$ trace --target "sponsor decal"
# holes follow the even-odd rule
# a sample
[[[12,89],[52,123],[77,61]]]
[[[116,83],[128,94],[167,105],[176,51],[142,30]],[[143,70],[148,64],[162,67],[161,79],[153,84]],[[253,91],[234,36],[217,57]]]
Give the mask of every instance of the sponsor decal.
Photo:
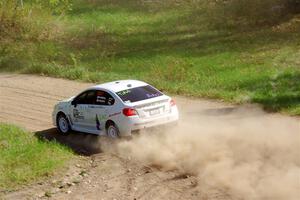
[[[111,98],[108,98],[107,104],[110,105],[112,105],[114,103],[114,99],[110,97]]]
[[[116,93],[118,94],[116,95],[123,96],[124,96],[130,93],[132,91],[130,90],[124,90]]]
[[[103,91],[99,91],[101,90],[97,91],[97,94],[95,95],[100,96],[104,96],[105,94],[105,92]]]
[[[117,113],[110,114],[109,117],[111,117],[121,114],[121,112],[117,112]]]
[[[76,119],[84,119],[84,117],[82,113],[83,112],[78,111],[80,110],[74,109],[73,110],[73,117]]]
[[[97,96],[96,101],[98,103],[103,103],[103,105],[106,101],[106,97],[101,96]]]
[[[97,115],[96,113],[96,126],[97,130],[101,130],[101,125]]]
[[[145,95],[149,98],[152,98],[160,96],[160,93],[154,93],[152,94],[147,94]]]
[[[95,118],[96,122],[96,126],[97,130],[102,130],[101,127],[101,121],[104,122],[106,121],[107,117],[106,115],[99,115],[98,117],[97,113]]]

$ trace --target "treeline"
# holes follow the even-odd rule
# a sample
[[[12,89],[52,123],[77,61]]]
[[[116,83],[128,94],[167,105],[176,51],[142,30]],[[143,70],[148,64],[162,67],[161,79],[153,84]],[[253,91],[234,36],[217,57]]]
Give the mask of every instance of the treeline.
[[[223,13],[223,17],[228,20],[232,20],[234,21],[231,23],[242,24],[267,25],[272,25],[280,22],[289,18],[295,14],[300,13],[300,0],[224,0],[220,1],[216,0],[216,8],[220,10],[215,12],[219,13]]]
[[[62,15],[67,11],[71,9],[72,5],[71,0],[0,0],[0,39],[6,37],[17,39],[25,33],[29,32],[33,29],[39,27],[33,27],[37,25],[43,26],[40,24],[38,24],[41,18],[49,17],[49,15]]]
[[[281,22],[287,20],[294,15],[300,13],[300,0],[163,0],[165,1],[157,0],[150,1],[140,0],[134,0],[136,4],[145,4],[146,1],[149,4],[168,4],[168,7],[172,7],[178,5],[187,7],[197,12],[200,17],[206,16],[205,20],[211,25],[215,27],[221,28],[224,26],[230,26],[237,27],[245,25],[253,25],[257,26],[266,25],[273,25]],[[35,23],[40,18],[46,18],[45,12],[49,15],[60,16],[64,14],[72,9],[72,3],[77,1],[75,0],[0,0],[0,39],[4,37],[19,37],[24,32],[28,32],[37,25],[42,26],[44,25]],[[87,0],[87,2],[91,1],[96,2],[105,2],[108,0]]]
[[[49,51],[49,49],[43,50],[39,50],[41,44],[57,40],[59,34],[61,34],[57,27],[60,22],[59,17],[63,16],[66,12],[72,8],[72,4],[71,0],[0,0],[0,71],[3,67],[8,70],[12,70],[21,66],[31,65],[33,63],[40,63],[41,58],[46,59],[50,56],[39,56],[39,51],[44,53]]]
[[[187,1],[181,0],[182,5],[188,5],[192,9],[197,10],[200,19],[204,17],[207,23],[211,26],[218,28],[225,28],[232,27],[237,29],[252,26],[252,27],[271,26],[275,25],[288,20],[294,16],[300,13],[300,0],[189,0]]]

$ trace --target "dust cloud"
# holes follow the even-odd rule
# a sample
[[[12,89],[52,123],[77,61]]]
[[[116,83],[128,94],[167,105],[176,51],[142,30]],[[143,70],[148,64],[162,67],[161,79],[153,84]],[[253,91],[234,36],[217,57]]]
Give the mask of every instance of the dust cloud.
[[[171,170],[175,169],[181,172],[193,175],[197,177],[199,190],[204,194],[212,190],[224,191],[231,199],[254,199],[261,200],[265,199],[280,200],[296,200],[300,199],[300,127],[299,120],[291,118],[285,118],[275,115],[266,114],[259,110],[255,110],[239,109],[223,117],[218,117],[218,112],[213,116],[205,114],[194,114],[190,111],[183,111],[179,125],[164,131],[156,131],[153,133],[146,132],[136,136],[131,140],[118,142],[117,149],[120,155],[133,157],[146,165],[152,165],[159,166],[164,170]]]

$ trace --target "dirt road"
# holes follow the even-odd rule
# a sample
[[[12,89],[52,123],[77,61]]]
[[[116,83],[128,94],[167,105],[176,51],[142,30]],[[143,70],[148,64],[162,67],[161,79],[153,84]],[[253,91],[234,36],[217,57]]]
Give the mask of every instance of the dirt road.
[[[237,106],[212,101],[188,99],[180,97],[175,98],[181,112],[181,120],[178,127],[156,133],[143,133],[128,141],[120,141],[112,143],[105,138],[78,133],[73,133],[67,136],[60,136],[51,124],[51,114],[53,106],[57,101],[76,94],[91,84],[82,83],[60,79],[27,75],[0,74],[0,121],[16,124],[34,132],[38,136],[56,140],[71,147],[75,151],[88,156],[80,156],[68,166],[68,169],[51,179],[37,183],[16,191],[2,191],[0,195],[5,199],[38,199],[42,198],[61,199],[189,199],[286,199],[300,199],[300,119],[274,114],[267,114],[258,107],[253,105]]]

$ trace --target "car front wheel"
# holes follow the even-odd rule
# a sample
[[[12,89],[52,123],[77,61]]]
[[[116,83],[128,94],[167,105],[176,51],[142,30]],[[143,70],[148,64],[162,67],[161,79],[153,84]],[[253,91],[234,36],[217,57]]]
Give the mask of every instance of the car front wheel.
[[[57,126],[59,131],[63,134],[67,134],[70,130],[70,125],[68,120],[65,115],[61,114],[60,114],[57,119]]]

